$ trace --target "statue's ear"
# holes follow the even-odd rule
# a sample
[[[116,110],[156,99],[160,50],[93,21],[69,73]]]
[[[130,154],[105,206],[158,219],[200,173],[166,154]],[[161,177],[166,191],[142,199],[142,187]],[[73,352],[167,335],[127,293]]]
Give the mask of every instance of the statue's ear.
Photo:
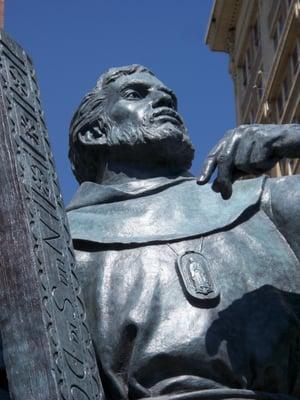
[[[84,145],[91,146],[103,145],[107,144],[107,138],[106,134],[102,131],[98,125],[96,125],[85,131],[80,131],[78,134],[78,138],[80,142]]]

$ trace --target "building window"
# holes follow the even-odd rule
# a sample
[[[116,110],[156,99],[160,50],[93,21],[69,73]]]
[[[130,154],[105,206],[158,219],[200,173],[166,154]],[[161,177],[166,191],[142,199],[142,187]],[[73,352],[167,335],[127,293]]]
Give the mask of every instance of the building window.
[[[284,101],[287,101],[289,93],[289,83],[287,75],[283,81],[283,91]]]
[[[258,76],[256,84],[257,92],[259,100],[262,98],[263,94],[263,74],[262,65],[258,72]]]
[[[248,82],[247,71],[246,66],[244,65],[241,67],[242,71],[242,77],[243,85],[246,86]]]
[[[273,42],[274,50],[276,51],[278,43],[278,32],[276,28],[273,36]]]
[[[252,57],[251,50],[249,47],[246,54],[246,61],[247,69],[250,73],[252,66]]]
[[[279,36],[280,36],[283,30],[284,23],[283,18],[283,17],[284,16],[280,15],[278,20],[278,24],[277,22]]]
[[[296,73],[298,69],[299,64],[299,60],[298,47],[297,44],[294,48],[294,49],[291,56],[291,61],[293,74],[297,74]]]
[[[252,28],[252,35],[254,46],[257,48],[259,44],[260,40],[260,34],[259,30],[258,21],[256,20]]]
[[[245,124],[253,124],[255,122],[254,117],[254,115],[253,110],[250,110],[247,115],[245,119]]]
[[[276,102],[277,108],[278,120],[281,116],[283,111],[283,101],[282,94],[281,91],[278,95]]]
[[[263,76],[262,65],[261,68],[258,70],[256,82],[253,88],[255,89],[255,91],[253,95],[254,103],[254,109],[257,111],[258,108],[262,98],[263,94],[264,87],[263,86]]]
[[[282,8],[281,7],[280,13],[278,17],[277,21],[275,25],[273,36],[272,35],[274,50],[276,51],[281,35],[282,34],[285,22],[285,10]]]
[[[254,112],[251,110],[249,114],[249,119],[251,124],[253,124],[255,122],[254,119]]]

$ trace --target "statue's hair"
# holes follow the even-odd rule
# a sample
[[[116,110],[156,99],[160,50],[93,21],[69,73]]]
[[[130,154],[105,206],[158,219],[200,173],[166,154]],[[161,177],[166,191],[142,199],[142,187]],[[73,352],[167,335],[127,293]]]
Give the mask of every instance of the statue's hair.
[[[78,138],[79,134],[83,135],[90,130],[93,133],[100,132],[106,135],[111,128],[111,122],[105,111],[106,91],[107,86],[122,76],[129,75],[140,72],[145,72],[151,75],[155,75],[148,69],[140,65],[133,64],[133,65],[110,69],[105,73],[101,75],[93,89],[85,95],[74,115],[71,121],[69,135],[69,157],[71,164],[72,170],[79,183],[86,181],[96,181],[97,173],[101,164],[101,150],[97,147],[84,145]]]

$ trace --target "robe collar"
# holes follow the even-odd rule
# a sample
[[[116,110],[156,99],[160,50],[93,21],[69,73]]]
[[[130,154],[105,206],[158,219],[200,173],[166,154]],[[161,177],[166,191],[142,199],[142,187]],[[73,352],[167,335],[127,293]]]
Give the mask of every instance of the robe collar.
[[[209,185],[200,186],[196,184],[196,178],[181,176],[173,179],[162,177],[139,181],[133,181],[125,184],[105,185],[88,182],[83,183],[67,208],[72,238],[76,240],[105,244],[135,244],[158,243],[191,238],[207,234],[227,227],[235,223],[242,217],[247,218],[253,214],[255,206],[259,204],[263,188],[265,177],[238,181],[234,184],[232,197],[228,200],[223,200],[219,193],[215,193]]]

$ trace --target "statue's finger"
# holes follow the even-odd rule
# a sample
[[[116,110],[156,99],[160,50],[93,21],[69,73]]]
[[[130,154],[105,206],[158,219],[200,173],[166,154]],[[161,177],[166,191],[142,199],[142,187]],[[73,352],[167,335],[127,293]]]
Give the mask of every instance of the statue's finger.
[[[215,169],[217,164],[217,160],[216,156],[210,156],[205,159],[202,171],[197,180],[197,183],[200,184],[204,184],[208,182],[212,175]]]
[[[240,144],[240,136],[233,130],[227,139],[226,143],[223,148],[217,160],[218,171],[218,175],[216,181],[216,185],[224,200],[225,199],[229,199],[232,194],[232,184],[234,180],[235,162],[235,157]]]
[[[218,176],[217,174],[216,182],[214,186],[218,188],[218,190],[221,194],[223,199],[228,199],[231,197],[232,193],[232,182],[233,178],[232,174],[233,170],[232,157],[224,157],[220,156],[218,160]]]
[[[217,166],[217,158],[222,149],[224,145],[224,138],[218,142],[209,153],[205,160],[203,164],[202,170],[197,180],[198,185],[199,184],[206,184],[210,179]]]
[[[212,184],[212,188],[216,193],[220,193],[220,189],[217,179],[215,179]]]

